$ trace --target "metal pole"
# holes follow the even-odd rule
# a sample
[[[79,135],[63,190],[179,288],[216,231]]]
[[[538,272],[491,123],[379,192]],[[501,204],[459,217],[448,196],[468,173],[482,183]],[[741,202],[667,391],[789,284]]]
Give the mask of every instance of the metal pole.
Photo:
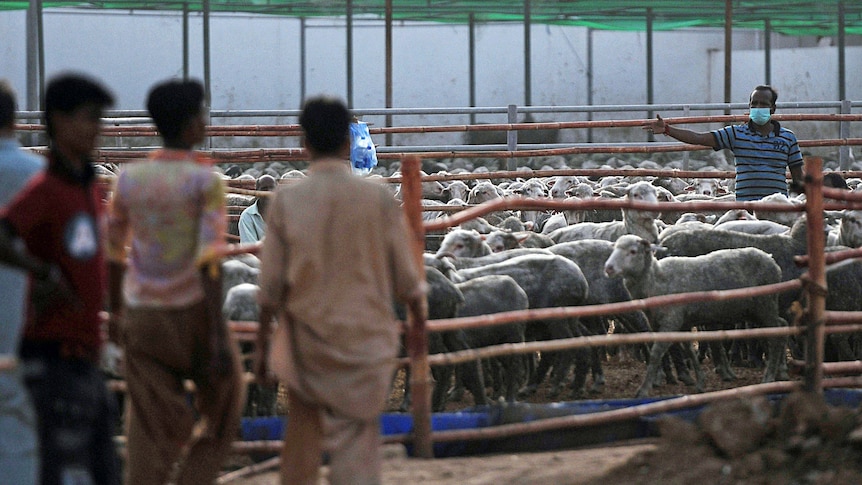
[[[39,110],[44,111],[45,72],[45,57],[44,34],[44,13],[42,0],[36,0],[38,14],[36,20],[37,25],[38,47],[38,88]]]
[[[686,150],[683,154],[683,170],[688,171],[690,168],[690,153]],[[683,108],[683,117],[689,117],[691,112],[690,106],[686,104]]]
[[[476,107],[476,83],[475,60],[475,52],[476,48],[475,43],[475,21],[474,14],[472,11],[469,15],[468,29],[469,27],[469,51],[468,55],[469,65],[469,99],[470,107]],[[470,112],[470,125],[476,124],[476,116],[475,112]]]
[[[530,0],[524,0],[524,82],[525,96],[524,100],[525,106],[532,106],[531,95],[531,4]]]
[[[810,157],[805,160],[805,176],[806,210],[808,229],[807,241],[808,245],[808,277],[809,285],[805,288],[808,304],[805,312],[807,329],[806,334],[806,367],[804,373],[804,387],[806,391],[822,394],[823,367],[825,332],[825,301],[827,289],[824,248],[825,242],[822,231],[813,229],[823,227],[824,220],[823,216],[822,169],[822,158]]]
[[[847,145],[841,145],[839,148],[839,168],[842,170],[850,170],[851,168],[850,153],[851,147]],[[845,140],[850,137],[850,122],[843,120],[839,121],[839,138]],[[851,114],[851,100],[841,100],[841,114]]]
[[[732,12],[733,14],[732,0],[725,0],[725,19],[724,60],[724,103],[731,103],[731,94],[732,49]],[[729,115],[731,111],[729,107],[725,109],[725,114]]]
[[[41,2],[38,0],[30,0],[26,15],[26,109],[29,111],[35,111],[39,109],[40,91],[39,78],[40,74],[39,67],[39,52],[41,48],[39,28],[39,18],[42,14],[41,7]]]
[[[347,92],[347,103],[349,108],[353,109],[353,25],[353,0],[347,0],[346,5],[346,23],[347,21],[346,30],[346,56]]]
[[[408,314],[407,348],[411,364],[410,380],[411,396],[411,408],[413,420],[413,440],[415,456],[422,458],[433,458],[433,450],[431,416],[431,395],[430,391],[431,377],[428,359],[428,338],[426,326],[426,316],[424,312],[411,310]],[[402,181],[404,208],[411,234],[411,245],[418,268],[424,275],[424,265],[423,258],[425,234],[422,218],[421,195],[420,157],[411,154],[402,161]]]
[[[386,108],[393,108],[393,47],[392,45],[393,29],[392,23],[393,19],[392,0],[386,0],[385,9],[385,105]],[[392,127],[392,114],[386,114],[385,119],[385,127]],[[387,133],[385,137],[385,142],[387,146],[392,146],[392,133]]]
[[[586,103],[589,107],[593,105],[593,37],[594,29],[590,27],[587,30],[587,52],[586,54],[587,58],[586,87],[587,91],[586,96]],[[588,128],[587,133],[587,142],[593,142],[593,132],[592,128]],[[593,111],[587,111],[587,121],[593,121]]]
[[[845,52],[845,17],[844,2],[840,1],[838,4],[838,24],[837,28],[838,46],[838,84],[839,90],[838,95],[838,99],[843,101],[846,97],[846,75]]]
[[[646,11],[646,99],[648,105],[653,105],[653,17],[654,17],[652,8],[647,8]],[[650,130],[647,134],[648,141],[651,142],[655,141],[655,136]],[[654,114],[652,110],[647,111],[647,119],[652,119]]]
[[[764,19],[764,44],[765,58],[764,62],[765,70],[765,85],[771,85],[771,23],[770,19]]]
[[[210,109],[212,108],[211,77],[210,54],[210,0],[203,0],[203,43],[204,59],[205,97],[206,106]]]
[[[306,20],[303,16],[300,20],[300,38],[299,42],[300,54],[300,104],[305,100],[307,87],[307,65],[306,42]]]
[[[518,137],[518,130],[507,130],[507,148],[511,153],[517,149]],[[508,123],[512,124],[517,123],[517,105],[509,104],[507,111],[507,117]],[[515,157],[509,157],[507,164],[507,170],[512,171],[516,170],[516,162]]]
[[[182,63],[183,79],[188,79],[190,72],[189,68],[190,62],[190,51],[189,28],[189,7],[188,2],[183,2],[182,19]]]

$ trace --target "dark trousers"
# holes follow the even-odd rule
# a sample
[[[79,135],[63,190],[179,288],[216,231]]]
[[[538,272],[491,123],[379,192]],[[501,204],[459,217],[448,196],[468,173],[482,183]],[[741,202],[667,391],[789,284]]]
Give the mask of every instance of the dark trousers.
[[[43,344],[29,344],[25,342],[22,346],[21,355],[24,367],[25,383],[30,393],[37,414],[41,457],[41,483],[45,485],[77,484],[116,485],[120,483],[120,465],[113,441],[114,429],[117,418],[117,407],[113,396],[108,393],[103,374],[95,364],[85,360],[60,357],[59,345]]]

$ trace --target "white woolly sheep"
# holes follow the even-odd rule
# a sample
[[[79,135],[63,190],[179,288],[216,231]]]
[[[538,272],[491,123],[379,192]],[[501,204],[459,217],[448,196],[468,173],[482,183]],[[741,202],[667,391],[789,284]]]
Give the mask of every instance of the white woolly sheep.
[[[657,241],[659,232],[656,222],[657,213],[630,209],[624,209],[623,214],[623,220],[604,223],[592,223],[584,222],[556,230],[548,235],[557,243],[586,239],[599,239],[614,241],[624,234],[634,234],[653,242]],[[657,202],[656,187],[646,182],[639,182],[630,186],[626,193],[626,199],[644,202]]]
[[[781,270],[769,254],[755,248],[745,248],[715,251],[704,256],[690,257],[669,257],[659,260],[654,257],[656,246],[638,236],[624,235],[615,242],[613,252],[605,264],[605,272],[609,277],[622,276],[633,298],[639,299],[676,293],[727,290],[778,283],[781,279]],[[650,309],[648,313],[653,328],[659,331],[677,331],[693,326],[713,324],[719,314],[723,320],[752,322],[756,327],[773,327],[786,326],[786,321],[779,316],[777,296],[773,294],[749,298],[710,302],[701,302]],[[646,376],[637,394],[640,398],[648,395],[654,382],[660,361],[670,344],[666,342],[655,342],[652,348]],[[769,339],[766,370],[762,382],[773,382],[777,377],[785,349],[784,338]],[[702,376],[697,365],[698,382],[702,384]]]

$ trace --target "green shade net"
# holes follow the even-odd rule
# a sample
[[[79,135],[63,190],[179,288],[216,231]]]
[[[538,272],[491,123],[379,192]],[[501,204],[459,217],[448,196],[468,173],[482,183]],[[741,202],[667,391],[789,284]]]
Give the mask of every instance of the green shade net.
[[[655,31],[702,27],[725,28],[725,2],[720,0],[528,0],[506,0],[502,1],[480,0],[391,0],[392,20],[465,24],[472,21],[478,23],[523,22],[527,14],[533,24],[565,25],[624,31],[645,31],[648,16]],[[845,34],[862,34],[862,0],[759,0],[759,1],[731,1],[733,28],[763,29],[767,19],[773,32],[789,35],[837,35],[842,16]],[[171,0],[57,1],[43,0],[43,8],[67,7],[93,9],[179,11],[202,12],[207,2],[210,12],[239,12],[308,18],[347,17],[348,1],[314,0],[196,0]],[[386,14],[386,0],[355,0],[351,2],[353,17],[365,19],[384,19]],[[29,7],[28,1],[1,1],[0,10],[21,10]]]

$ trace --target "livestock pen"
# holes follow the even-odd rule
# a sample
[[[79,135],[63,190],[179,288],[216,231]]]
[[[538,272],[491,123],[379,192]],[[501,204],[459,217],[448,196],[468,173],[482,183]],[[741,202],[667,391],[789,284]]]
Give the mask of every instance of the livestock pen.
[[[431,432],[431,413],[427,403],[428,368],[434,365],[447,365],[508,353],[528,353],[582,347],[662,341],[705,341],[803,334],[810,341],[804,386],[816,392],[830,386],[853,387],[861,384],[857,377],[824,379],[823,374],[860,370],[861,364],[822,364],[823,335],[827,332],[859,332],[862,315],[826,312],[822,305],[825,282],[822,277],[824,260],[821,242],[809,239],[809,274],[805,279],[755,290],[766,294],[804,285],[808,292],[808,306],[801,316],[808,324],[807,328],[798,326],[781,329],[699,332],[695,335],[686,332],[657,334],[590,336],[563,341],[526,343],[446,354],[427,355],[427,332],[438,332],[450,329],[502,324],[517,321],[607,314],[688,302],[698,298],[727,299],[751,294],[752,289],[697,295],[676,295],[620,304],[548,309],[535,309],[507,314],[430,322],[425,326],[421,316],[414,316],[409,337],[410,365],[416,378],[412,383],[414,387],[413,430],[412,434],[390,435],[387,441],[412,442],[417,456],[433,457],[431,445],[436,442],[478,440],[588,425],[669,411],[733,396],[783,392],[799,387],[798,383],[782,382],[673,399],[602,413],[551,418],[535,422],[468,430]],[[393,152],[391,159],[403,160],[400,177],[387,177],[386,182],[404,184],[404,204],[414,231],[414,249],[420,262],[426,232],[444,229],[497,210],[533,208],[537,209],[630,208],[656,211],[725,209],[734,208],[770,211],[796,211],[804,208],[756,202],[726,203],[702,202],[646,204],[612,200],[594,200],[575,202],[509,198],[466,208],[455,208],[460,213],[432,222],[422,222],[421,213],[425,210],[442,210],[437,206],[422,207],[419,185],[424,181],[562,175],[620,175],[698,177],[732,177],[732,172],[713,172],[635,169],[627,170],[596,170],[575,168],[532,172],[506,171],[456,175],[446,174],[423,176],[419,174],[420,159],[441,156],[509,158],[595,152],[608,153],[644,153],[693,150],[697,148],[675,144],[655,144],[655,146],[579,147],[512,150],[417,152]],[[821,188],[822,166],[816,158],[806,160],[806,185],[808,224],[816,225],[823,209],[860,208],[861,196]],[[260,150],[255,155],[231,159],[227,152],[211,152],[215,159],[241,163],[281,160],[286,156],[301,158],[301,152]],[[119,156],[115,150],[102,150],[98,161],[107,163],[124,162],[141,156],[144,152],[128,151]],[[862,139],[843,138],[834,140],[800,140],[802,146],[848,146],[862,144]],[[236,450],[242,452],[275,450],[281,442],[237,443]],[[229,191],[251,195],[264,195],[247,189],[248,183],[229,181]],[[239,337],[256,330],[253,322],[231,322]],[[257,245],[231,247],[224,256],[256,251]],[[521,123],[497,126],[507,130],[519,130]],[[862,117],[850,115],[843,121],[859,121]],[[844,171],[845,176],[860,176],[856,172]],[[829,200],[845,202],[823,202],[824,194]],[[643,124],[645,120],[630,120]],[[830,254],[830,259],[842,257]],[[243,128],[245,133],[256,131]],[[227,130],[223,133],[240,133]]]

